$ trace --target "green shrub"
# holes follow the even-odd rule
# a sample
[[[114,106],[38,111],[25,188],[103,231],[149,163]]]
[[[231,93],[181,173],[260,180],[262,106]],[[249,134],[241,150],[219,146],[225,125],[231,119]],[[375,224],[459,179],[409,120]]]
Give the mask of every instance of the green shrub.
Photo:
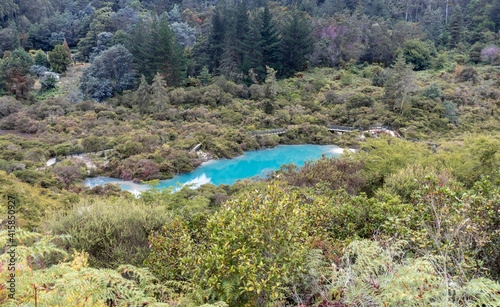
[[[438,171],[433,167],[424,167],[417,165],[411,165],[406,167],[405,167],[390,175],[385,179],[384,188],[394,194],[401,196],[404,201],[410,201],[412,193],[419,189],[422,185],[426,176],[435,175],[444,184],[446,184],[453,180],[453,177],[449,171]]]
[[[81,141],[81,144],[85,152],[95,152],[101,150],[105,148],[108,141],[107,137],[90,136],[85,138]],[[101,114],[102,112],[98,113]]]
[[[354,194],[363,188],[366,180],[362,171],[364,162],[345,157],[338,158],[322,156],[323,157],[315,161],[309,161],[305,162],[304,166],[299,168],[295,164],[285,165],[281,166],[275,175],[281,180],[285,180],[292,185],[302,187],[312,187],[319,183],[323,183],[330,189],[335,190],[342,188],[352,194]]]
[[[140,143],[129,140],[122,144],[120,144],[114,148],[119,153],[121,158],[124,159],[131,156],[141,153],[144,149],[143,145]]]
[[[374,103],[374,98],[371,96],[360,93],[356,93],[348,98],[347,102],[349,107],[355,109],[362,107],[372,107]]]
[[[352,84],[354,78],[353,73],[352,73],[349,71],[343,74],[340,80],[340,84],[343,86],[348,86]]]
[[[386,82],[390,77],[391,74],[389,69],[382,69],[384,70],[376,71],[375,71],[371,79],[372,83],[373,86],[382,87],[383,87]]]
[[[303,275],[303,283],[308,291],[315,294],[313,299],[321,306],[364,306],[368,305],[383,306],[460,306],[497,306],[500,302],[500,284],[490,279],[478,277],[463,280],[460,276],[442,270],[437,264],[443,262],[439,256],[427,255],[423,257],[413,257],[404,255],[407,245],[407,241],[383,240],[374,241],[368,240],[355,240],[344,249],[345,253],[337,263],[322,259],[321,250],[314,250],[308,255],[307,268],[308,274]]]
[[[329,105],[333,105],[342,104],[344,101],[341,96],[336,92],[332,90],[328,90],[324,95],[324,97],[323,104],[328,106]]]
[[[429,67],[431,63],[430,58],[431,60],[431,53],[429,48],[427,44],[417,39],[409,40],[404,42],[401,51],[407,63],[413,64],[415,70],[423,70]]]
[[[445,100],[443,103],[444,110],[443,115],[446,118],[451,122],[449,123],[457,124],[459,120],[458,115],[458,109],[455,103],[448,101]]]
[[[7,175],[4,171],[0,171],[0,200],[4,203],[0,207],[0,214],[7,218],[8,214],[7,206],[9,197],[15,197],[18,210],[16,220],[17,222],[16,227],[24,227],[31,229],[38,226],[47,213],[53,210],[57,210],[62,208],[62,204],[53,193],[43,188],[31,186],[32,185],[19,181],[13,174]],[[23,171],[18,174],[22,177],[26,176],[30,179],[37,180],[38,174],[33,174],[33,171]],[[57,187],[58,183],[48,175],[44,178],[40,185],[44,186],[44,181],[53,187]],[[67,194],[64,191],[63,195]]]
[[[449,65],[449,59],[447,53],[440,53],[435,59],[433,65],[434,70],[438,71],[447,69]]]
[[[68,251],[75,250],[89,252],[89,265],[100,268],[115,268],[122,264],[131,264],[141,266],[148,253],[148,238],[153,232],[161,229],[170,218],[164,207],[150,207],[141,202],[137,203],[126,199],[121,198],[113,200],[86,199],[76,205],[68,212],[60,212],[55,214],[47,220],[45,228],[56,234],[64,234],[72,236],[63,247]]]
[[[422,95],[431,99],[438,98],[442,98],[442,94],[441,87],[436,83],[432,83],[430,86],[425,89]]]
[[[15,281],[15,288],[16,292],[13,298],[8,296],[6,289],[0,299],[0,305],[9,307],[21,305],[46,306],[82,306],[105,307],[111,304],[117,306],[142,305],[165,305],[167,301],[172,304],[172,297],[179,304],[183,306],[201,306],[200,291],[185,286],[180,283],[167,285],[159,282],[147,269],[126,265],[121,266],[115,270],[93,268],[88,266],[88,254],[84,252],[75,252],[70,254],[57,247],[55,243],[66,240],[67,236],[55,236],[49,233],[45,234],[16,230],[17,247],[15,247],[16,262],[23,265],[16,266]],[[3,229],[0,233],[0,245],[2,249],[7,248],[10,233]],[[65,257],[63,261],[51,266],[47,265],[56,256],[60,258]],[[7,263],[10,259],[10,253],[4,253],[0,258],[1,263]],[[214,305],[204,305],[208,307],[228,307],[220,302]],[[183,290],[182,294],[177,293],[179,288]]]
[[[72,145],[68,143],[63,143],[65,144],[62,144],[54,146],[54,154],[57,156],[63,156],[68,155],[71,151]]]
[[[473,67],[467,66],[457,73],[456,79],[459,83],[460,82],[472,81],[473,84],[477,84],[478,82],[478,72]]]
[[[287,285],[294,284],[303,268],[307,249],[305,244],[306,226],[305,212],[296,206],[297,195],[285,193],[272,185],[268,194],[263,199],[257,192],[241,196],[223,206],[219,212],[209,218],[202,236],[198,231],[190,234],[188,225],[184,223],[169,225],[157,236],[151,237],[152,250],[146,262],[153,272],[160,274],[163,280],[175,275],[179,279],[186,279],[204,289],[208,289],[215,297],[236,306],[247,304],[254,305],[262,305],[272,302],[284,302],[287,295]],[[179,274],[170,270],[181,270]]]

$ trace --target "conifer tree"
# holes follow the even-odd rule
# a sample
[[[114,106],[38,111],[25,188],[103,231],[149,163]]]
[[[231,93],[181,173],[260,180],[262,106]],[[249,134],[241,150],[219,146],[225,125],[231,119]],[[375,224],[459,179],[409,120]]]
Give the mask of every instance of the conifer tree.
[[[210,82],[211,76],[207,67],[208,66],[204,66],[201,71],[200,75],[199,76],[199,80],[202,85],[206,85]]]
[[[308,22],[302,12],[294,11],[285,25],[282,35],[281,50],[283,61],[282,75],[288,76],[298,71],[302,70],[306,63],[306,58],[312,50],[312,30]]]
[[[224,42],[222,50],[222,54],[219,65],[218,70],[220,73],[228,77],[236,78],[236,76],[239,72],[241,62],[240,53],[240,44],[238,40],[240,29],[238,29],[238,21],[239,21],[235,7],[229,7],[224,10],[224,20],[226,28],[224,35]]]
[[[147,80],[151,81],[154,77],[156,73],[160,73],[167,82],[171,85],[180,85],[185,76],[185,60],[183,56],[183,48],[176,42],[174,33],[170,27],[165,16],[160,19],[154,17],[150,26],[144,21],[140,21],[136,26],[130,38],[131,51],[135,59],[139,73],[143,74]]]
[[[489,19],[494,23],[495,27],[494,32],[500,31],[500,0],[494,0],[488,14],[489,15]]]
[[[275,23],[272,19],[273,17],[269,10],[269,6],[266,4],[264,11],[262,15],[262,22],[260,30],[260,40],[259,45],[262,51],[262,63],[263,67],[268,66],[276,70],[282,69],[281,64],[280,66],[281,59],[279,47],[281,42],[277,33]]]
[[[166,88],[167,84],[163,77],[160,73],[156,73],[155,78],[154,76],[153,82],[150,89],[151,95],[152,105],[153,103],[156,112],[161,112],[165,110],[167,105],[168,95]]]
[[[462,40],[464,29],[464,18],[462,10],[459,4],[454,8],[449,25],[450,39],[449,43],[451,48],[453,48],[457,46]]]
[[[416,90],[417,86],[415,82],[415,78],[413,68],[411,64],[407,64],[405,60],[404,55],[400,53],[392,67],[391,77],[386,81],[384,85],[385,91],[384,100],[395,110],[398,106],[402,110],[407,100],[409,92]]]
[[[224,51],[224,41],[226,29],[226,25],[224,20],[221,7],[215,9],[214,14],[211,20],[211,27],[208,41],[209,43],[209,58],[211,59],[209,67],[210,71],[215,72],[220,65],[222,59],[222,55]]]
[[[167,19],[164,17],[154,22],[152,28],[152,50],[154,57],[152,60],[154,64],[154,72],[159,72],[165,79],[169,83],[173,85],[179,85],[184,78],[185,70],[185,64],[183,56],[183,48],[176,41],[175,34],[170,27]]]
[[[15,94],[17,98],[23,99],[28,98],[29,94],[34,82],[29,73],[29,69],[34,62],[30,55],[22,49],[18,48],[11,52],[7,53],[0,62],[0,90],[4,88],[5,89],[13,94]]]
[[[258,76],[260,80],[264,80],[265,76],[265,64],[263,60],[262,54],[262,50],[260,32],[260,23],[253,23],[249,28],[249,32],[245,40],[245,44],[248,46],[242,60],[241,65],[241,69],[242,73],[246,76],[244,81],[250,82],[251,78],[249,75],[253,74]]]
[[[236,36],[234,37],[236,40],[236,51],[237,59],[240,69],[243,62],[248,56],[249,51],[255,47],[249,44],[249,40],[251,28],[250,25],[247,6],[246,1],[242,1],[235,9],[235,16],[236,14],[235,22]]]
[[[197,38],[196,42],[191,50],[191,60],[190,64],[188,68],[188,75],[193,76],[199,75],[203,67],[210,65],[211,61],[209,54],[209,50],[210,46],[209,46],[207,37],[205,35],[201,35]]]
[[[246,78],[249,83],[252,78],[252,82],[259,81],[263,81],[266,77],[266,67],[268,66],[277,70],[281,70],[280,44],[280,40],[275,28],[275,24],[272,20],[272,16],[267,5],[266,5],[263,12],[249,24],[246,36],[241,36],[239,44],[241,49],[245,51],[242,55],[241,70],[245,75],[253,75]]]
[[[149,61],[145,58],[148,56],[148,51],[151,38],[150,26],[145,23],[147,22],[143,19],[140,19],[133,29],[133,30],[128,39],[128,48],[132,54],[134,58],[137,68],[142,74],[150,70],[149,64],[150,65]]]
[[[64,40],[62,44],[64,48],[67,52],[67,53],[71,55],[71,51],[67,42],[66,38],[64,38]]]
[[[141,114],[146,114],[150,112],[151,110],[151,88],[147,82],[145,76],[141,74],[141,81],[139,87],[135,93],[135,97],[136,103],[138,109]]]

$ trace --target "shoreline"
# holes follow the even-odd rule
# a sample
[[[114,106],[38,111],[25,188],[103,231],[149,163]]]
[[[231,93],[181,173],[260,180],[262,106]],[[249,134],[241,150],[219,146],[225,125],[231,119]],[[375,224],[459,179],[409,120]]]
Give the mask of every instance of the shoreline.
[[[103,186],[108,183],[119,185],[124,190],[128,191],[137,197],[142,192],[154,186],[146,184],[142,181],[126,180],[105,176],[97,176],[95,177],[88,177],[84,180],[83,185],[91,189],[97,186]],[[161,179],[158,181],[170,180],[178,176],[184,175],[193,172],[201,167],[209,165],[220,161],[229,160],[233,160],[244,157],[246,153],[269,150],[275,149],[280,146],[301,146],[305,145],[322,146],[336,146],[324,153],[330,153],[339,156],[347,152],[357,153],[357,150],[353,148],[343,148],[333,144],[328,144],[324,145],[318,144],[295,144],[291,145],[283,144],[279,144],[272,147],[267,147],[250,151],[245,151],[244,154],[231,158],[210,159],[201,163],[201,164],[190,172],[177,174],[174,177],[166,179]],[[95,184],[89,184],[88,181],[90,180],[99,182],[102,177],[103,182]],[[122,187],[123,184],[126,187]]]

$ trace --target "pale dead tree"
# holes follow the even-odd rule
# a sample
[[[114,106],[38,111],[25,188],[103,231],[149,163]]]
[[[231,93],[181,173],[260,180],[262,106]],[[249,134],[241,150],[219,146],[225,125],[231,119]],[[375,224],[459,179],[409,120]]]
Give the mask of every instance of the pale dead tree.
[[[385,88],[385,94],[384,98],[388,104],[392,106],[394,110],[399,106],[402,112],[404,106],[408,99],[408,95],[418,89],[418,86],[415,81],[415,77],[413,69],[411,64],[407,64],[402,54],[400,54],[396,60],[392,67],[392,73],[390,78],[386,82],[384,86]]]

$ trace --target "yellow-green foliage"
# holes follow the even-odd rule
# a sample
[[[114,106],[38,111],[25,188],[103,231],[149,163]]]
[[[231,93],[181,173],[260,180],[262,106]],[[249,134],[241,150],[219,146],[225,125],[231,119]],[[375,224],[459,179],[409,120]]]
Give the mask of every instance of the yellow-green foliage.
[[[435,165],[441,165],[451,170],[453,175],[460,181],[470,185],[475,181],[479,179],[481,175],[488,175],[500,168],[500,139],[496,136],[475,135],[466,137],[463,142],[451,142],[445,143],[440,147],[438,155],[433,156],[432,163]]]
[[[387,138],[369,139],[361,148],[361,154],[355,157],[365,160],[365,165],[364,169],[370,174],[370,179],[373,181],[382,179],[389,175],[406,166],[412,164],[422,161],[433,153],[429,146],[423,143],[417,143],[394,138],[385,137]]]
[[[426,175],[432,172],[443,174],[447,173],[461,182],[470,186],[483,175],[490,175],[500,167],[500,141],[499,137],[480,135],[466,135],[462,141],[453,141],[443,142],[437,149],[425,143],[413,142],[391,138],[369,139],[362,147],[361,154],[354,157],[366,162],[364,167],[369,183],[368,189],[373,189],[381,186],[388,179],[389,185],[393,185],[400,180],[403,184],[406,180],[403,173],[410,171],[416,176],[421,175]],[[409,193],[405,191],[405,196]]]
[[[385,178],[384,191],[394,194],[400,195],[405,201],[410,201],[411,194],[421,187],[422,181],[426,176],[434,174],[445,184],[454,178],[449,170],[442,170],[438,171],[436,167],[432,166],[411,165],[408,166],[399,170]]]
[[[19,246],[15,249],[16,255],[15,286],[15,298],[9,298],[7,289],[0,290],[0,303],[4,306],[31,306],[35,305],[51,307],[58,306],[91,306],[102,307],[107,306],[111,303],[115,306],[142,306],[146,304],[153,306],[168,306],[160,303],[179,299],[174,287],[168,287],[161,283],[145,269],[128,265],[120,267],[116,270],[91,268],[87,266],[88,253],[75,253],[72,260],[47,268],[43,266],[43,259],[51,254],[56,253],[67,255],[64,251],[56,247],[53,242],[65,238],[16,230],[15,239]],[[10,257],[7,253],[0,256],[0,265],[2,270],[7,270],[7,264]],[[7,231],[1,231],[0,236],[0,243],[2,247],[6,245],[8,237]]]
[[[441,174],[442,181],[432,176],[417,179],[418,186],[410,197],[403,195],[409,203],[403,202],[399,196],[388,192],[393,186],[376,191],[374,198],[364,195],[352,196],[341,190],[330,190],[325,182],[308,189],[286,187],[279,183],[272,183],[266,191],[257,191],[240,195],[227,203],[213,215],[179,216],[164,227],[162,232],[151,237],[151,252],[145,263],[155,274],[165,280],[179,280],[207,290],[206,300],[221,299],[235,306],[259,306],[283,304],[286,297],[307,305],[320,304],[319,296],[328,302],[359,306],[372,304],[376,306],[419,306],[423,303],[429,306],[457,306],[465,304],[500,302],[500,296],[493,296],[500,286],[491,280],[481,277],[498,275],[498,240],[500,182],[498,178],[484,178],[469,189],[458,183],[446,174]],[[389,183],[406,182],[406,177],[402,177]],[[425,170],[417,169],[415,175],[425,174]],[[396,239],[401,240],[396,244],[390,243]],[[367,238],[374,241],[358,241]],[[311,252],[318,247],[321,251]],[[343,269],[332,269],[339,266]]]
[[[438,256],[430,255],[425,257],[415,258],[405,256],[406,241],[386,242],[381,242],[366,240],[352,242],[346,247],[342,261],[339,265],[322,261],[321,251],[312,251],[308,259],[308,274],[304,276],[308,288],[323,300],[350,306],[489,306],[497,306],[500,302],[500,284],[485,278],[462,279],[441,270],[441,263],[445,260]]]
[[[169,211],[163,206],[150,206],[141,201],[136,202],[130,199],[118,198],[109,199],[87,198],[75,205],[68,211],[62,211],[50,217],[46,224],[46,229],[58,234],[63,234],[72,236],[63,244],[68,250],[75,249],[79,251],[85,251],[89,253],[89,264],[95,267],[115,268],[122,264],[141,265],[148,252],[148,236],[154,232],[160,230],[163,225],[171,220]]]
[[[293,190],[289,191],[276,183],[269,186],[267,191],[255,191],[243,194],[225,204],[218,212],[203,219],[180,217],[165,226],[160,234],[151,237],[152,250],[145,264],[156,274],[166,280],[174,279],[185,280],[201,288],[208,289],[214,298],[218,298],[237,306],[248,304],[255,306],[263,306],[267,304],[280,304],[291,294],[292,288],[300,283],[298,278],[304,269],[305,257],[310,247],[321,241],[341,242],[350,241],[354,237],[370,237],[387,222],[389,217],[402,218],[408,214],[409,206],[398,204],[398,199],[387,196],[369,199],[365,196],[353,197],[342,191],[332,191],[326,188],[320,191]]]
[[[19,180],[12,174],[8,175],[4,171],[0,171],[0,199],[2,203],[0,206],[0,224],[6,218],[7,214],[8,197],[14,197],[16,204],[16,218],[18,227],[34,227],[38,226],[45,215],[50,211],[60,209],[64,206],[63,200],[64,194],[57,194],[47,189],[32,186]],[[64,193],[68,195],[69,193]]]
[[[287,285],[296,282],[297,273],[302,271],[305,256],[307,252],[306,241],[307,235],[306,228],[307,224],[306,213],[303,208],[296,206],[298,195],[286,193],[274,185],[269,187],[269,193],[252,192],[228,203],[206,221],[206,230],[199,229],[190,234],[187,223],[182,221],[166,225],[162,234],[151,238],[153,251],[145,263],[156,273],[166,279],[174,278],[186,279],[202,288],[209,289],[213,296],[236,305],[247,304],[254,306],[261,306],[267,303],[284,301],[287,293]]]

